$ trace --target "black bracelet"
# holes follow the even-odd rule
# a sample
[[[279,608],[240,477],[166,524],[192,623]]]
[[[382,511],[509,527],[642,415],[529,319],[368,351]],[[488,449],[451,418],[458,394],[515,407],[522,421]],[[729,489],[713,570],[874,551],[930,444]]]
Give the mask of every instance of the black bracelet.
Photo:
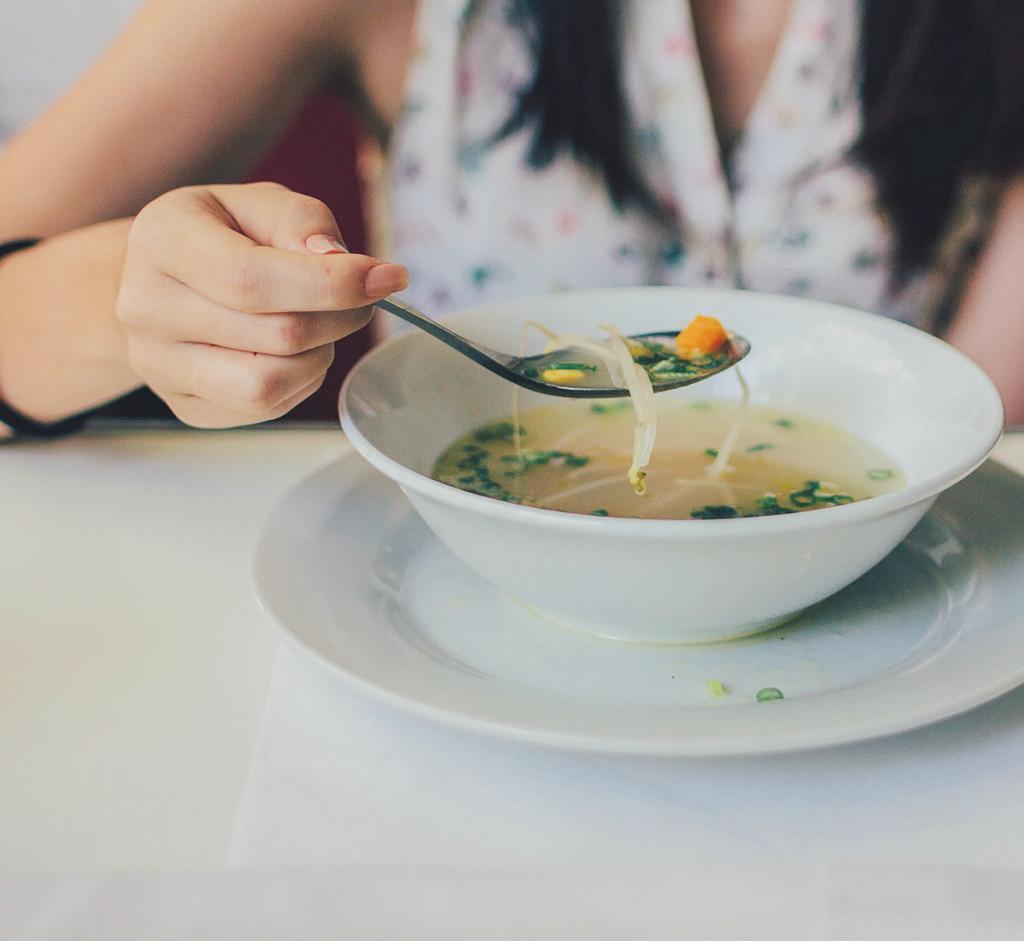
[[[18,436],[46,439],[54,438],[77,431],[85,424],[88,415],[76,415],[56,422],[46,423],[38,422],[22,414],[0,399],[0,422],[9,428]],[[0,260],[9,255],[34,246],[42,240],[36,238],[20,238],[0,243]]]
[[[25,249],[33,247],[41,241],[41,238],[29,237],[14,239],[0,243],[0,260],[7,255],[12,254]]]

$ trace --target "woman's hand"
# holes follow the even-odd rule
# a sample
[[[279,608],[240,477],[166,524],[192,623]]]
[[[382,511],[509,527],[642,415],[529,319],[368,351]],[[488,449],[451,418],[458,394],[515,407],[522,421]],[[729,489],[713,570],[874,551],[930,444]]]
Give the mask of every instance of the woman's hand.
[[[130,231],[116,313],[126,333],[130,365],[185,423],[201,427],[224,427],[256,423],[283,415],[319,388],[332,361],[334,342],[368,323],[373,302],[408,286],[405,268],[346,251],[334,217],[325,204],[273,183],[180,188],[157,198],[139,213]]]

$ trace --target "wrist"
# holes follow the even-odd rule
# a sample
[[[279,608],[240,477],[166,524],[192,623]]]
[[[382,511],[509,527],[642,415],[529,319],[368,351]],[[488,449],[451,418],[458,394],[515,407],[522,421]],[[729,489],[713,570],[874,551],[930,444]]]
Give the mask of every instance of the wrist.
[[[53,438],[77,430],[85,420],[77,416],[52,423],[40,423],[19,412],[0,398],[0,441],[23,436],[41,438]],[[32,237],[13,239],[0,243],[0,264],[5,262],[16,253],[35,247],[42,239]]]
[[[0,260],[0,398],[29,421],[47,425],[113,400],[141,385],[128,363],[127,344],[114,312],[129,221],[120,220],[53,237],[31,248],[25,248]]]

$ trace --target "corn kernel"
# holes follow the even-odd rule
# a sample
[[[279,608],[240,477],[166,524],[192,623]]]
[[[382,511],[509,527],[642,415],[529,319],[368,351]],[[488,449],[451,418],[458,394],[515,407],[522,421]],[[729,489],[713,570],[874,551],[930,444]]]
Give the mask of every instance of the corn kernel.
[[[546,382],[556,384],[564,384],[571,385],[579,382],[584,378],[586,374],[583,370],[573,369],[547,369],[541,372],[541,379]]]

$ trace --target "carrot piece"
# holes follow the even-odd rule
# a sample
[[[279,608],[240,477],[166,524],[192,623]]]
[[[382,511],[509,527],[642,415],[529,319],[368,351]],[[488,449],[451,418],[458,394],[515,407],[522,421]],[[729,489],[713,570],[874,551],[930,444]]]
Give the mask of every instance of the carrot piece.
[[[703,315],[698,315],[676,336],[675,344],[677,353],[680,357],[687,358],[697,355],[708,354],[720,348],[727,341],[728,336],[722,324],[717,319]]]

